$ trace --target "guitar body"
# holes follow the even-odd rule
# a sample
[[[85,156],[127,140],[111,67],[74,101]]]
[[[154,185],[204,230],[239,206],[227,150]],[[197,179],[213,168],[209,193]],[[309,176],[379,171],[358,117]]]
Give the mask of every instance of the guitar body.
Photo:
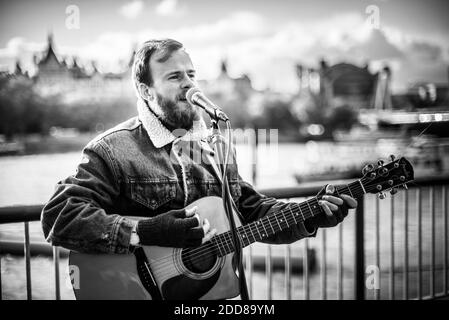
[[[170,300],[188,299],[186,300],[203,299],[210,300],[231,298],[239,295],[239,284],[233,263],[234,252],[221,257],[197,248],[184,249],[154,246],[142,246],[147,258],[151,275],[156,283],[163,299]],[[76,266],[79,270],[79,288],[74,287],[74,292],[77,299],[131,299],[136,300],[153,298],[143,285],[137,270],[136,256],[132,254],[91,254],[79,253],[71,251],[69,259],[69,266]],[[205,197],[190,204],[187,208],[198,206],[197,212],[202,220],[207,217],[212,227],[217,229],[217,234],[229,231],[229,226],[221,197]],[[240,221],[234,213],[235,224],[240,227]],[[193,254],[185,255],[190,250]],[[142,218],[130,217],[134,219],[144,219]]]

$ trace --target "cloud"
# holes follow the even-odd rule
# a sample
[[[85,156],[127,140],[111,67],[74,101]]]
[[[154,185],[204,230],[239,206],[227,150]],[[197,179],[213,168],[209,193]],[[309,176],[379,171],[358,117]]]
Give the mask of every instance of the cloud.
[[[433,44],[420,41],[413,41],[409,46],[408,50],[412,59],[419,61],[433,61],[440,60],[444,57],[442,56],[443,51],[441,47]]]
[[[82,47],[57,47],[57,53],[67,55],[76,55],[85,60],[94,59],[105,70],[113,70],[119,67],[117,61],[127,62],[133,45],[154,38],[174,38],[184,43],[197,69],[199,78],[211,79],[217,76],[220,71],[219,64],[221,59],[227,58],[229,72],[234,78],[244,73],[249,75],[257,89],[261,89],[268,86],[279,91],[290,92],[297,90],[297,81],[294,65],[300,62],[308,67],[317,67],[320,59],[325,58],[330,65],[344,61],[361,65],[371,60],[372,71],[386,62],[393,68],[393,81],[397,84],[407,82],[407,74],[418,76],[420,72],[430,81],[441,79],[442,73],[436,73],[440,67],[449,61],[449,52],[446,44],[430,37],[420,39],[401,30],[384,27],[380,30],[367,26],[365,17],[361,13],[351,12],[330,16],[314,22],[290,21],[278,24],[270,24],[270,20],[254,12],[238,11],[213,22],[175,28],[149,28],[135,32],[108,32],[100,35],[97,39]],[[45,48],[45,43],[33,44],[24,39],[14,37],[5,49],[0,49],[0,57],[13,56],[22,49]]]
[[[119,8],[119,13],[128,19],[135,19],[141,12],[144,6],[144,4],[142,0],[134,0],[131,2],[129,2],[125,4]]]
[[[368,38],[365,40],[352,46],[349,51],[356,56],[362,57],[365,59],[370,61],[375,60],[389,59],[402,58],[404,55],[398,48],[387,39],[383,31],[373,28]]]
[[[178,0],[162,0],[156,7],[156,14],[160,15],[161,16],[176,16],[185,13],[185,7],[181,8],[180,8],[178,4]]]

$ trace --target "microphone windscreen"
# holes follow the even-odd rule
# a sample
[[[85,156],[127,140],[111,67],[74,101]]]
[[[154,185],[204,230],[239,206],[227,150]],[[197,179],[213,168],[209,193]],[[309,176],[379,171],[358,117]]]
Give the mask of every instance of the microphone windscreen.
[[[192,98],[195,93],[201,93],[201,92],[198,88],[194,87],[193,87],[189,89],[186,94],[186,99],[189,103],[193,104]]]

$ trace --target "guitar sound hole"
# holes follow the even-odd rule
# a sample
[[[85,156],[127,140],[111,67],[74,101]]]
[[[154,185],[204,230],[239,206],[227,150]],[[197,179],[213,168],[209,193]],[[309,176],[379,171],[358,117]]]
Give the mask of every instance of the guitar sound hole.
[[[217,255],[213,251],[211,247],[207,245],[202,246],[194,248],[189,248],[183,249],[181,255],[183,263],[187,269],[194,273],[203,273],[211,269],[215,264],[217,260]]]

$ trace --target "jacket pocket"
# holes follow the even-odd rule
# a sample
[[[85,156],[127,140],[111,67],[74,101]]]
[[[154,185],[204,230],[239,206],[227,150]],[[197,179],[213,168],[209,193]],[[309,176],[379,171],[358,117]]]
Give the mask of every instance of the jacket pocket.
[[[153,210],[155,210],[163,205],[176,198],[176,189],[177,181],[165,180],[158,179],[136,178],[129,178],[131,198],[135,201]]]

